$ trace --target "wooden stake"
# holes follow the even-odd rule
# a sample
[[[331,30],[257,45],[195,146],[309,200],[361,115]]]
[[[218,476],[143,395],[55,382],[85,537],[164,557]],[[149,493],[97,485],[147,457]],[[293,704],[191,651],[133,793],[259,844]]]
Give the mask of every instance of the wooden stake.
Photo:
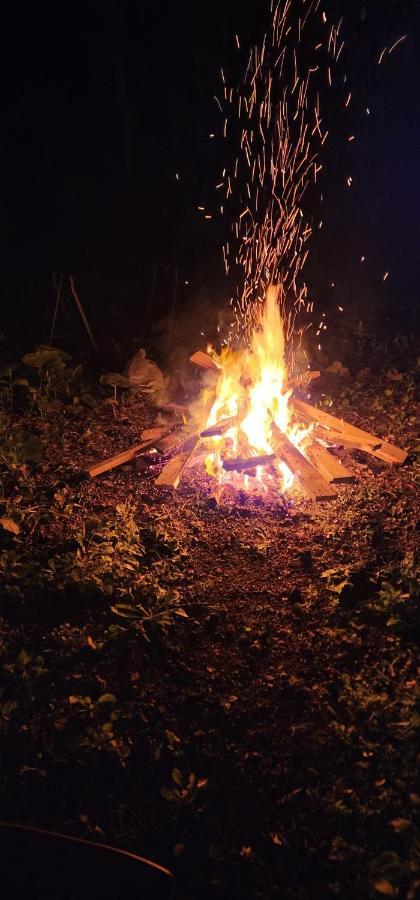
[[[355,476],[344,467],[341,462],[326,449],[317,442],[314,442],[305,450],[305,454],[311,463],[326,481],[330,484],[351,483],[355,481]]]
[[[52,274],[53,285],[56,291],[56,299],[53,316],[50,332],[49,340],[51,345],[55,332],[55,328],[58,311],[61,301],[61,296],[63,281],[63,274],[60,274],[58,282],[57,281],[55,273]]]
[[[272,428],[272,432],[277,456],[281,458],[292,472],[298,478],[305,493],[316,500],[322,500],[329,501],[335,499],[337,495],[336,491],[323,479],[319,473],[294,445],[290,442],[284,433],[273,423]]]
[[[70,289],[88,335],[95,350],[98,352],[98,348],[85,313],[81,302],[76,290],[74,276],[70,274],[69,281]]]
[[[169,487],[175,490],[179,485],[182,476],[188,464],[195,452],[200,441],[199,435],[195,435],[188,440],[181,453],[172,458],[163,468],[155,483],[158,485]]]

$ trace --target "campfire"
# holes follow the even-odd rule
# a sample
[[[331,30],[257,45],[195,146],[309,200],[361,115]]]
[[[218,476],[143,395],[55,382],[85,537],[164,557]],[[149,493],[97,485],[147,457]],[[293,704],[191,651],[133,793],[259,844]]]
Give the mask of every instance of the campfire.
[[[93,477],[139,456],[143,457],[144,466],[156,464],[156,453],[165,463],[155,483],[176,490],[188,467],[196,462],[214,482],[213,496],[219,500],[226,485],[248,494],[273,492],[282,496],[298,484],[305,497],[318,501],[328,501],[337,498],[337,485],[355,481],[355,475],[345,467],[333,450],[339,447],[361,450],[382,461],[393,464],[402,464],[408,455],[405,451],[298,398],[296,393],[305,389],[321,373],[308,370],[295,378],[288,378],[283,324],[280,312],[278,287],[270,286],[252,332],[250,346],[240,351],[227,347],[218,355],[210,346],[208,352],[198,351],[189,360],[208,372],[205,385],[198,399],[184,410],[183,422],[143,432],[140,443],[88,469],[88,474]]]

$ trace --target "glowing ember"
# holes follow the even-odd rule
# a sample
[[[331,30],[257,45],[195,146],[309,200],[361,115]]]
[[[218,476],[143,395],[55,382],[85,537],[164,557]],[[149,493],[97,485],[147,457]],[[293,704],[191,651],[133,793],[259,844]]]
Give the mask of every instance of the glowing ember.
[[[222,466],[225,461],[239,458],[247,460],[276,453],[272,430],[274,423],[296,447],[301,448],[312,428],[293,424],[289,401],[292,391],[287,385],[287,372],[285,358],[284,330],[279,305],[279,287],[270,286],[256,326],[252,332],[251,349],[236,352],[227,347],[218,357],[212,350],[212,354],[222,368],[216,386],[216,395],[207,419],[206,428],[212,427],[224,420],[233,419],[224,433],[210,437],[211,451],[205,461],[207,473],[224,482],[228,481],[244,490],[253,490],[256,485],[266,488],[273,484],[283,492],[293,484],[293,476],[286,464],[274,458],[268,467],[256,465],[255,470],[247,469],[248,474],[227,470]]]

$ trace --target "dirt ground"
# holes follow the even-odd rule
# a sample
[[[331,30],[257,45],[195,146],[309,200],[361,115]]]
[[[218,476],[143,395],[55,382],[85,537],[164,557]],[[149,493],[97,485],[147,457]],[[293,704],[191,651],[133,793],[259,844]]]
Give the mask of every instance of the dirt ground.
[[[199,467],[190,469],[176,494],[153,485],[159,467],[139,473],[133,463],[91,480],[80,474],[85,464],[135,443],[141,429],[152,424],[155,413],[145,402],[112,409],[96,397],[93,404],[65,403],[38,416],[25,412],[9,414],[8,429],[27,428],[42,440],[43,458],[36,464],[5,457],[1,541],[1,818],[98,840],[148,855],[175,871],[178,900],[214,898],[325,898],[416,897],[420,882],[418,763],[420,623],[416,579],[418,508],[414,369],[359,373],[358,378],[322,377],[311,399],[356,424],[411,450],[404,467],[388,466],[360,451],[338,451],[358,481],[338,487],[338,500],[320,505],[299,496],[258,501],[230,493],[219,508],[208,499],[212,484]]]

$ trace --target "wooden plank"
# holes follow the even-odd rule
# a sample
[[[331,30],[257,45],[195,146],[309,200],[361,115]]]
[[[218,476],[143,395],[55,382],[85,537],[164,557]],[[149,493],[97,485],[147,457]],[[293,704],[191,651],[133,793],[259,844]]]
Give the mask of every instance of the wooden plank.
[[[238,458],[231,458],[223,461],[223,468],[228,471],[242,471],[247,469],[254,468],[260,465],[266,465],[273,462],[276,458],[276,454],[275,453],[250,457],[246,459]]]
[[[88,321],[83,307],[77,292],[75,284],[74,275],[69,275],[69,283],[71,292],[81,317],[86,330],[93,346],[98,353],[98,347],[92,332],[90,325]]]
[[[313,421],[320,425],[333,430],[344,436],[352,437],[366,446],[373,445],[373,449],[379,448],[382,443],[381,439],[363,430],[351,425],[343,420],[316,408],[300,400],[293,398],[290,402],[294,410],[306,420]]]
[[[315,441],[305,450],[305,454],[311,463],[318,471],[325,480],[330,484],[351,483],[355,481],[355,476],[343,466],[343,464],[325,448]]]
[[[163,437],[154,445],[157,451],[164,456],[168,455],[177,448],[181,449],[183,444],[185,444],[191,435],[189,434],[182,433],[182,431],[175,431]]]
[[[187,442],[181,452],[170,460],[163,468],[155,483],[158,485],[169,487],[176,489],[179,485],[182,476],[188,464],[195,452],[200,441],[199,435],[193,435]]]
[[[201,351],[196,351],[190,358],[190,362],[202,368],[215,371],[220,372],[222,367],[208,354]]]
[[[233,416],[218,421],[218,422],[201,432],[200,433],[200,438],[207,438],[212,437],[223,434],[233,426],[237,424],[238,418],[237,416]]]
[[[91,477],[96,477],[96,476],[112,469],[132,460],[140,453],[155,446],[156,440],[154,439],[149,440],[132,446],[126,450],[105,459],[85,469],[85,473]],[[170,429],[167,429],[165,434],[169,434]]]
[[[167,431],[166,427],[151,427],[141,432],[140,437],[142,441],[154,440],[158,440],[164,436]]]
[[[400,448],[385,441],[381,443],[380,449],[372,451],[372,455],[382,461],[394,464],[398,464],[400,465],[404,463],[408,455],[408,451],[400,449]]]
[[[351,449],[357,449],[362,450],[368,453],[372,453],[381,447],[381,443],[378,439],[376,443],[369,443],[364,440],[357,439],[347,434],[340,434],[339,432],[316,426],[315,437],[318,439],[323,441],[328,444],[347,447]]]
[[[402,465],[408,456],[408,452],[348,423],[293,397],[290,402],[296,412],[307,420],[314,421],[318,424],[339,433],[342,437],[341,443],[344,445],[357,447],[386,462]],[[328,437],[328,432],[324,432],[325,439],[338,443],[338,438],[333,434]]]
[[[292,472],[299,480],[304,491],[311,497],[316,500],[322,500],[329,501],[336,498],[337,494],[333,487],[325,481],[319,473],[303,455],[289,440],[283,432],[273,423],[272,431],[275,448],[277,456],[281,458]]]

